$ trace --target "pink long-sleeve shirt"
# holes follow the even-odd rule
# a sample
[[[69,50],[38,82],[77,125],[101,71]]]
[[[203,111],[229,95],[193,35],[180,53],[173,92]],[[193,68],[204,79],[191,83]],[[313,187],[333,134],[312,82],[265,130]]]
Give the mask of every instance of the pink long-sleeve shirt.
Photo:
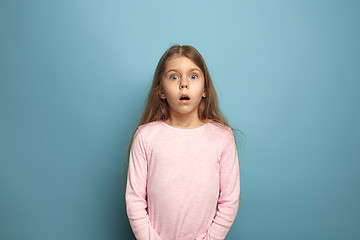
[[[127,212],[131,226],[135,235],[138,240],[183,240],[206,239],[224,239],[230,228],[237,214],[240,191],[240,181],[238,157],[233,133],[229,127],[221,127],[214,123],[208,123],[194,129],[181,129],[173,127],[161,121],[155,121],[140,126],[135,133],[130,151],[126,193],[126,200]]]

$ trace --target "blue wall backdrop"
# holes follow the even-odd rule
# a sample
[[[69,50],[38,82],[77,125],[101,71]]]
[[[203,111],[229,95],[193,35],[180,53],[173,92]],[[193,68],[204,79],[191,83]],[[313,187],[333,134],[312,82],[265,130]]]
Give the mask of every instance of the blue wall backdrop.
[[[22,1],[0,0],[0,240],[36,240],[97,240],[134,239],[125,211],[124,194],[124,166],[127,144],[140,116],[157,62],[164,51],[174,43],[191,44],[201,52],[207,63],[219,96],[220,107],[233,127],[240,129],[247,135],[247,144],[241,152],[241,202],[239,213],[226,239],[260,240],[265,239],[287,240],[360,239],[359,225],[360,179],[360,115],[359,110],[360,66],[359,1],[282,0],[266,1],[207,1],[203,0],[183,1],[132,1],[106,0]]]

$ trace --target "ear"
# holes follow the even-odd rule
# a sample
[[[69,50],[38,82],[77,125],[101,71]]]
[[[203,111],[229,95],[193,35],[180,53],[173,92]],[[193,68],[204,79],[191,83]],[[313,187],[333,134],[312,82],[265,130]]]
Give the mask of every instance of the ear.
[[[206,94],[205,89],[202,95],[203,98],[206,98]]]
[[[166,97],[164,92],[160,87],[159,91],[159,95],[161,99],[165,99]]]

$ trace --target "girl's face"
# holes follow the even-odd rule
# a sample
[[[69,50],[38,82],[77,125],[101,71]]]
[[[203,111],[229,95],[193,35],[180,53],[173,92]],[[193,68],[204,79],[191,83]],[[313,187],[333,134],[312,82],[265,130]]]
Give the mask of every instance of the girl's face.
[[[171,115],[176,114],[198,115],[198,108],[202,98],[205,97],[205,83],[204,76],[200,68],[190,59],[184,56],[177,56],[169,59],[166,67],[165,72],[160,84],[160,90],[159,94],[162,99],[166,99],[169,105]]]

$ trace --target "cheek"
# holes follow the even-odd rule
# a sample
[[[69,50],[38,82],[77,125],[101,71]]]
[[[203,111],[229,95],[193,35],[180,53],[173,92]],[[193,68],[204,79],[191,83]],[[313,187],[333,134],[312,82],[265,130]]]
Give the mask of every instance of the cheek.
[[[163,89],[165,94],[167,98],[171,98],[175,96],[176,96],[176,91],[174,90],[175,89],[167,86],[164,86]]]
[[[201,77],[201,81],[199,81],[199,84],[203,87],[201,88],[205,88],[205,81],[204,77]]]
[[[169,87],[166,83],[162,82],[161,81],[160,87],[163,93],[167,96],[169,95],[169,91],[171,91]]]
[[[199,82],[196,87],[197,87],[197,90],[202,93],[203,93],[203,92],[205,89],[205,85],[204,80],[203,82]]]

